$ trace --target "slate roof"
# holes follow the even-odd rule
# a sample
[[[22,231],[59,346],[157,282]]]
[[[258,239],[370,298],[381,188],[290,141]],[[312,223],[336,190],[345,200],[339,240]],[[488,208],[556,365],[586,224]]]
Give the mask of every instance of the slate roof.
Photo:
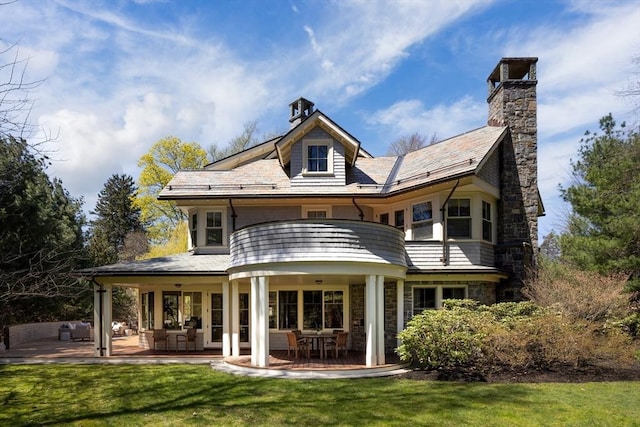
[[[178,172],[161,192],[159,198],[163,200],[209,198],[276,197],[321,195],[340,196],[362,195],[381,196],[439,182],[461,176],[477,173],[484,160],[490,155],[507,132],[507,127],[486,126],[451,138],[399,157],[359,158],[355,166],[347,169],[347,181],[345,186],[331,186],[315,187],[300,185],[292,186],[290,178],[277,159],[263,159],[229,170],[195,170]]]
[[[137,261],[123,262],[99,267],[84,269],[77,272],[77,276],[89,278],[91,277],[110,276],[129,276],[142,275],[146,276],[157,275],[227,275],[226,271],[230,264],[230,254],[194,254],[189,252],[179,254]]]

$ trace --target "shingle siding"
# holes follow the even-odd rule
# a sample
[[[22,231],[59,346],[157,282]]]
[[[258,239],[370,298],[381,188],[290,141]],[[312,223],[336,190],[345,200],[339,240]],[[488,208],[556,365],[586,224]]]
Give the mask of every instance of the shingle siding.
[[[291,186],[344,186],[346,183],[346,172],[345,149],[341,143],[335,140],[325,131],[319,127],[315,127],[300,140],[293,144],[291,151],[291,163],[290,167],[291,173]],[[333,141],[333,176],[317,176],[303,175],[302,171],[304,167],[303,162],[304,157],[303,148],[303,141],[308,140],[329,140]]]

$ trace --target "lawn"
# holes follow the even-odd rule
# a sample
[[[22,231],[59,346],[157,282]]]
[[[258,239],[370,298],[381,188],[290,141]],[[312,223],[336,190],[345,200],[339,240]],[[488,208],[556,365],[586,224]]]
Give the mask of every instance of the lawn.
[[[577,384],[512,384],[450,383],[387,378],[338,380],[290,380],[241,377],[217,372],[206,366],[182,365],[0,365],[0,425],[66,425],[89,426],[115,425],[119,426],[154,425],[182,426],[187,425],[352,425],[525,426],[538,425],[611,426],[640,425],[640,382],[583,383]]]

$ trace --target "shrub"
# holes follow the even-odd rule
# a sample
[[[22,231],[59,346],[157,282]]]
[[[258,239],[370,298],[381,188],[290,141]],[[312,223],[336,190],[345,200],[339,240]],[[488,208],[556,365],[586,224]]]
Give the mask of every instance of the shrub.
[[[465,308],[455,308],[448,310],[427,310],[420,314],[414,316],[408,323],[406,328],[398,335],[402,342],[397,351],[403,361],[412,361],[421,367],[426,368],[447,370],[469,365],[481,356],[482,341],[487,333],[487,327],[489,320],[485,314]]]
[[[540,306],[557,308],[569,317],[591,321],[604,321],[608,319],[622,318],[629,312],[628,295],[624,294],[624,289],[627,277],[623,275],[617,275],[603,276],[597,273],[581,271],[559,263],[545,263],[543,268],[539,269],[537,276],[523,288],[523,294],[533,302]]]

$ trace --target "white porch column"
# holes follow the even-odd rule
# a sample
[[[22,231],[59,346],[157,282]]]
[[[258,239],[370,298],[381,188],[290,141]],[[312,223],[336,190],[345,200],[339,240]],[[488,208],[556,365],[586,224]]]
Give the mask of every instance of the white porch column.
[[[98,357],[112,355],[112,338],[111,333],[112,311],[112,285],[99,285],[94,282],[94,355]]]
[[[231,281],[231,311],[230,315],[231,333],[231,344],[232,356],[236,357],[240,356],[240,336],[239,311],[240,307],[239,298],[239,285],[237,281]]]
[[[227,357],[231,355],[231,347],[230,324],[230,297],[229,282],[225,280],[222,284],[222,296],[223,314],[223,318],[222,349],[222,356]]]
[[[264,276],[251,277],[251,362],[253,366],[264,367],[268,366],[269,359],[268,310],[268,278]]]
[[[376,293],[377,275],[366,275],[365,302],[365,331],[366,339],[365,356],[366,366],[370,367],[377,365],[377,343],[376,343],[378,335],[376,329],[376,310],[377,306],[376,301]]]
[[[400,333],[404,328],[404,280],[398,280],[397,283],[397,333]],[[401,341],[398,337],[397,342],[397,346],[401,346]]]
[[[375,322],[377,335],[376,342],[376,364],[379,365],[385,364],[385,355],[384,322],[385,318],[384,303],[384,276],[377,276],[376,285],[376,318]]]

